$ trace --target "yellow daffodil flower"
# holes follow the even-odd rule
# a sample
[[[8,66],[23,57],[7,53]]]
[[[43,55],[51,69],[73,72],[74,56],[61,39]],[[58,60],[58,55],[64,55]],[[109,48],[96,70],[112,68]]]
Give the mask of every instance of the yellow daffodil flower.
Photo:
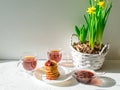
[[[100,1],[99,3],[98,1],[98,5],[103,8],[104,8],[105,4],[105,2],[104,1]]]
[[[96,8],[93,6],[89,8],[88,8],[87,12],[89,13],[87,14],[95,14],[95,12]]]

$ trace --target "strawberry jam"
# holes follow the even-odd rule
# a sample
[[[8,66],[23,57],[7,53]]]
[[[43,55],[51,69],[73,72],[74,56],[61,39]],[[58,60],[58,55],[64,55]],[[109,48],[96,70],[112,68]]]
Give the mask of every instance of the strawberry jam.
[[[75,77],[77,81],[82,83],[89,84],[94,76],[95,76],[93,72],[86,70],[78,70],[80,71],[76,71],[74,74],[74,78]]]
[[[45,66],[54,66],[55,64],[53,61],[49,60],[45,63]]]

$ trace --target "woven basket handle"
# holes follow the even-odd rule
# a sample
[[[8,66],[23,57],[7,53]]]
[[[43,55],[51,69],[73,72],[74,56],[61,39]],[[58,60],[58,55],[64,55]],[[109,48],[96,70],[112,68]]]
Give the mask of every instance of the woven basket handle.
[[[102,54],[106,55],[110,47],[109,43],[107,43],[107,45],[106,43],[99,54],[99,55],[103,55]]]
[[[72,34],[70,38],[70,42],[72,46],[74,42],[78,42],[79,40],[77,35],[76,34]],[[75,41],[75,39],[76,39],[76,40]]]

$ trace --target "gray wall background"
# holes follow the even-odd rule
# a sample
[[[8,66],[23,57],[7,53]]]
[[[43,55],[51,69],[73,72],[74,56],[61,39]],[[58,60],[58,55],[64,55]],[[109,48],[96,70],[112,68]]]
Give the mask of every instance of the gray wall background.
[[[87,7],[89,7],[89,5],[88,0],[0,0],[0,59],[17,59],[21,56],[23,52],[34,52],[38,53],[39,58],[46,58],[47,51],[48,49],[57,48],[62,48],[64,53],[64,58],[66,58],[66,55],[70,54],[70,37],[73,32],[74,34],[74,26],[84,22],[83,15],[86,11]],[[105,29],[103,40],[106,43],[110,43],[110,50],[106,57],[106,59],[114,60],[115,59],[120,59],[120,29],[119,31],[120,25],[120,0],[113,0],[113,6],[107,25]]]

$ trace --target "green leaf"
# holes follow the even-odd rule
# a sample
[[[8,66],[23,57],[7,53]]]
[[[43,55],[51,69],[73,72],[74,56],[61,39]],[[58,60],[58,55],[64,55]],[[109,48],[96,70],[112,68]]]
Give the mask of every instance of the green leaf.
[[[87,24],[87,28],[90,28],[89,21],[85,15],[84,16],[85,20]]]
[[[75,27],[75,31],[78,36],[80,35],[80,31],[78,27],[76,25]]]
[[[92,0],[89,0],[90,6],[94,5],[93,4]]]
[[[110,5],[110,6],[106,11],[104,18],[105,22],[104,20],[104,24],[105,26],[108,19],[108,17],[110,13],[112,6],[112,1]]]
[[[83,24],[83,40],[86,41],[88,29],[88,25],[85,29],[85,26]]]

